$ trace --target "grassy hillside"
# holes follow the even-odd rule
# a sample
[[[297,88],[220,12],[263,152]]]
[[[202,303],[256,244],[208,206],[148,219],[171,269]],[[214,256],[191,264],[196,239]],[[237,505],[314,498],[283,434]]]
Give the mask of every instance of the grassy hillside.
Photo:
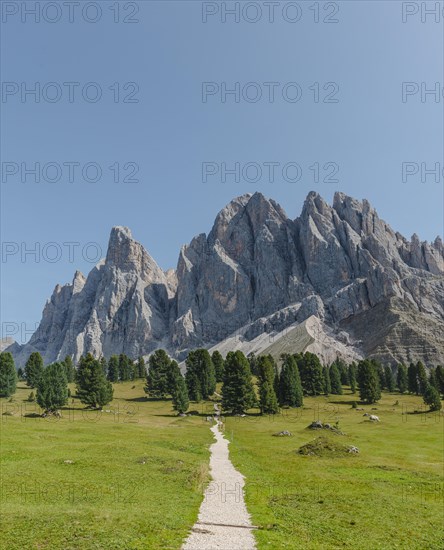
[[[444,418],[441,413],[413,414],[414,409],[425,411],[421,398],[385,393],[379,404],[363,407],[380,417],[381,423],[372,423],[362,416],[364,412],[351,408],[351,402],[357,397],[348,395],[305,399],[303,411],[284,410],[282,415],[267,417],[226,418],[226,434],[231,441],[230,450],[233,462],[246,477],[246,502],[255,524],[262,528],[256,533],[259,548],[324,549],[352,548],[356,550],[405,548],[422,550],[443,548],[443,436]],[[361,450],[358,455],[335,452],[321,456],[302,456],[296,452],[301,446],[320,436],[327,436],[334,446],[355,445]],[[318,418],[332,424],[339,422],[339,429],[347,435],[307,429],[311,421]],[[272,437],[273,433],[289,429],[293,437]]]
[[[31,391],[21,382],[12,404],[2,398],[2,412],[11,411],[13,416],[1,415],[1,491],[2,527],[0,547],[10,550],[37,549],[58,550],[177,548],[196,519],[202,496],[202,485],[207,479],[209,454],[208,446],[212,439],[208,424],[199,417],[178,418],[172,415],[171,402],[145,401],[142,381],[115,384],[115,400],[104,409],[112,412],[82,412],[83,406],[76,399],[60,420],[34,417],[37,405],[23,402]]]

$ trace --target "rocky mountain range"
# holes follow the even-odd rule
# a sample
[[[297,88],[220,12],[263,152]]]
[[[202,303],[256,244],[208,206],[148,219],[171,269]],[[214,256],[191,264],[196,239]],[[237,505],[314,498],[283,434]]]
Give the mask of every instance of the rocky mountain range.
[[[181,361],[189,349],[201,347],[228,349],[227,342],[239,349],[262,351],[266,349],[273,353],[314,349],[326,360],[337,355],[350,359],[371,355],[387,362],[423,360],[427,364],[444,364],[444,247],[439,236],[433,243],[421,242],[415,234],[409,241],[380,219],[367,200],[359,201],[337,192],[331,207],[316,192],[309,192],[298,219],[292,220],[275,201],[266,199],[261,193],[246,194],[234,199],[220,211],[209,234],[200,234],[181,249],[176,269],[164,272],[126,227],[114,227],[111,232],[106,258],[98,263],[87,276],[77,271],[71,284],[57,285],[45,306],[39,327],[26,345],[10,345],[18,366],[22,366],[32,351],[39,351],[47,363],[71,355],[75,361],[86,352],[106,356],[122,353],[135,357],[148,354],[161,346]]]

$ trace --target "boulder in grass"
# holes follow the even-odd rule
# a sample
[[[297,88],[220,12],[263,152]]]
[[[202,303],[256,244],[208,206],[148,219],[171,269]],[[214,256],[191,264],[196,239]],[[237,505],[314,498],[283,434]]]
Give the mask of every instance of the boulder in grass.
[[[284,431],[278,432],[273,434],[273,436],[278,437],[284,437],[286,436],[291,437],[292,435],[292,433],[287,430],[282,430]]]
[[[317,421],[313,421],[308,427],[310,429],[323,429],[324,426],[320,420],[315,420]]]

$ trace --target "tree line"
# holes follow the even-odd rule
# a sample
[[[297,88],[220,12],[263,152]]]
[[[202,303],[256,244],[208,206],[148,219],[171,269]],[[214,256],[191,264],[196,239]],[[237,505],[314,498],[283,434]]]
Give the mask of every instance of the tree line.
[[[36,389],[35,401],[48,413],[65,406],[70,396],[68,383],[76,382],[76,396],[87,406],[97,408],[108,404],[113,398],[113,383],[138,379],[146,379],[145,392],[151,397],[159,399],[172,398],[173,409],[182,414],[188,410],[190,401],[198,402],[209,398],[215,393],[217,383],[222,383],[221,389],[222,405],[225,411],[230,411],[234,414],[242,414],[250,408],[259,407],[262,414],[276,414],[281,407],[302,407],[304,396],[330,395],[342,395],[344,386],[349,386],[352,394],[359,392],[360,400],[366,403],[375,403],[380,399],[382,390],[420,395],[431,410],[439,410],[441,406],[441,397],[444,393],[444,367],[430,368],[428,372],[420,361],[407,366],[400,364],[394,369],[389,365],[384,366],[376,359],[366,359],[348,364],[338,358],[330,365],[323,365],[315,353],[283,354],[279,365],[271,355],[256,357],[253,353],[246,357],[241,351],[229,352],[225,359],[217,350],[211,354],[204,348],[190,351],[186,359],[186,375],[182,375],[177,362],[162,349],[154,350],[146,364],[142,356],[134,361],[124,354],[114,355],[107,360],[103,357],[96,359],[90,354],[83,356],[75,367],[71,358],[67,356],[63,361],[44,366],[40,353],[32,352],[23,369],[16,371],[12,355],[8,352],[0,353],[0,396],[9,397],[15,392],[18,378],[24,379],[30,388]]]
[[[323,365],[317,355],[309,352],[294,354],[282,354],[280,367],[271,355],[256,357],[253,353],[246,357],[241,351],[229,352],[224,360],[217,350],[211,356],[205,348],[190,351],[186,360],[186,373],[183,377],[176,362],[163,350],[158,350],[149,357],[147,380],[145,392],[152,397],[163,399],[171,396],[174,409],[183,414],[188,409],[190,400],[197,402],[207,399],[214,394],[217,382],[222,382],[221,393],[223,410],[241,414],[253,407],[259,407],[262,414],[276,414],[281,407],[302,407],[304,396],[327,395],[331,394],[342,395],[344,386],[349,386],[352,394],[358,391],[360,400],[369,404],[376,403],[381,397],[381,391],[408,393],[423,396],[424,402],[433,410],[441,410],[441,397],[444,393],[444,367],[430,368],[428,376],[424,366],[420,361],[407,367],[401,363],[395,369],[374,359],[367,359],[347,364],[339,358],[330,365]]]

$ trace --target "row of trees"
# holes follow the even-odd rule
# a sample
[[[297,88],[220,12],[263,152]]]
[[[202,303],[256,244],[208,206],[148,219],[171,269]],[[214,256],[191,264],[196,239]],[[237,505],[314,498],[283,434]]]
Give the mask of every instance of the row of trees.
[[[257,357],[252,354],[247,358],[242,352],[229,352],[225,360],[217,350],[211,356],[205,348],[190,351],[186,360],[187,374],[183,377],[176,361],[172,360],[164,350],[158,349],[150,356],[148,373],[142,356],[135,362],[124,354],[114,355],[107,361],[103,358],[97,360],[90,354],[81,358],[76,369],[70,357],[45,367],[41,356],[37,351],[31,354],[21,375],[29,386],[37,389],[37,402],[47,410],[54,410],[66,404],[68,397],[67,383],[76,381],[77,395],[81,401],[91,407],[100,407],[110,402],[113,394],[112,382],[146,378],[145,392],[151,396],[162,399],[171,396],[175,410],[182,413],[188,409],[190,399],[197,402],[211,396],[215,391],[217,382],[222,382],[222,404],[225,409],[239,414],[254,406],[258,406],[263,414],[274,414],[281,406],[302,407],[304,395],[342,394],[344,385],[349,386],[353,394],[359,389],[360,400],[369,403],[375,403],[380,399],[382,390],[405,392],[423,396],[425,402],[433,409],[441,409],[440,394],[444,394],[444,369],[440,366],[429,370],[429,375],[421,362],[407,366],[400,364],[395,370],[372,359],[348,365],[339,359],[329,366],[324,366],[315,354],[307,352],[303,354],[286,354],[281,357],[282,363],[280,369],[271,355]],[[3,352],[0,356],[0,395],[9,396],[15,392],[17,380],[13,357],[9,352]],[[253,374],[257,380],[257,393],[254,388]]]
[[[90,353],[81,358],[76,368],[74,368],[71,358],[67,357],[63,362],[55,362],[45,366],[39,352],[32,353],[26,364],[23,374],[28,386],[36,389],[36,402],[47,412],[54,412],[67,404],[70,393],[69,392],[68,383],[75,381],[76,385],[76,396],[83,403],[92,408],[99,408],[110,402],[113,397],[113,388],[111,382],[106,377],[103,367],[103,361],[96,360]],[[18,378],[14,363],[13,356],[8,352],[2,352],[0,356],[0,396],[9,397],[15,392]]]
[[[222,381],[222,404],[224,409],[237,414],[257,405],[263,414],[274,414],[282,407],[302,407],[304,395],[316,396],[333,394],[342,395],[344,385],[349,386],[352,394],[359,390],[359,398],[366,403],[375,403],[380,399],[382,389],[393,393],[397,386],[400,393],[409,392],[418,395],[423,395],[425,403],[433,409],[441,409],[440,394],[444,394],[444,370],[441,366],[430,370],[429,377],[421,362],[409,366],[399,365],[396,370],[373,359],[360,361],[349,365],[338,359],[329,366],[323,366],[317,355],[309,352],[294,355],[286,354],[281,357],[282,363],[280,370],[272,355],[258,357],[251,355],[247,358],[241,351],[230,352],[224,360],[218,351],[211,356],[206,349],[190,351],[186,360],[187,371],[184,379],[175,362],[171,360],[165,351],[159,350],[150,356],[145,392],[154,397],[163,398],[172,395],[174,409],[184,412],[190,400],[198,402],[211,396],[216,388],[216,381]],[[253,374],[257,380],[257,393],[254,388]]]

